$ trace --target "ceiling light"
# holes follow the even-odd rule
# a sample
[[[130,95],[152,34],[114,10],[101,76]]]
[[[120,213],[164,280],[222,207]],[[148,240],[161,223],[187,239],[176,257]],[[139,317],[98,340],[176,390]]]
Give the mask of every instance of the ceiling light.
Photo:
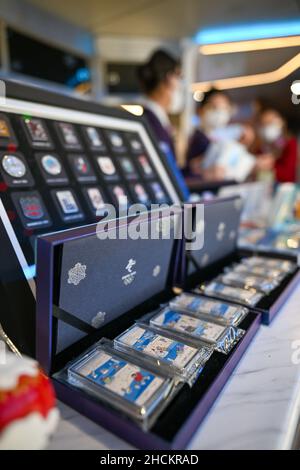
[[[279,38],[273,38],[253,40],[233,42],[229,42],[216,44],[209,44],[200,46],[199,51],[204,55],[212,55],[230,53],[246,52],[253,51],[273,49],[283,48],[290,47],[295,47],[300,45],[300,35],[298,36],[287,37]]]
[[[295,94],[296,95],[300,95],[300,80],[297,80],[293,82],[291,86],[291,92]]]
[[[267,22],[251,23],[236,25],[232,25],[221,27],[206,28],[201,30],[196,34],[194,39],[196,43],[200,45],[209,44],[215,44],[227,42],[260,39],[284,37],[289,36],[296,36],[300,34],[300,18],[287,20]]]
[[[120,106],[127,111],[134,115],[138,116],[142,116],[144,111],[143,107],[141,105],[133,104],[124,104]]]
[[[193,95],[193,99],[197,102],[201,102],[203,100],[204,96],[204,95],[203,91],[198,90],[196,91],[195,91]]]
[[[208,90],[212,87],[221,90],[232,89],[237,88],[254,86],[273,83],[281,80],[289,76],[293,72],[297,70],[300,66],[300,53],[285,63],[277,69],[273,71],[264,73],[242,76],[220,79],[213,81],[200,82],[192,84],[191,89],[192,92],[200,91],[204,92]]]

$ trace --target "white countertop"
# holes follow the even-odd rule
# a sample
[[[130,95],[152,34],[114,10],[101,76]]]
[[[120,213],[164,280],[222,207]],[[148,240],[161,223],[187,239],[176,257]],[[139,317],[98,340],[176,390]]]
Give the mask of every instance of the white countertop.
[[[189,449],[286,449],[292,446],[300,414],[300,286],[299,284],[287,302],[269,327],[262,326],[217,400],[189,445]],[[65,405],[60,404],[62,418],[57,431],[49,446],[50,449],[132,449],[130,445],[111,434]],[[293,348],[293,341],[298,341],[298,353]],[[293,353],[296,357],[298,364],[293,363]]]

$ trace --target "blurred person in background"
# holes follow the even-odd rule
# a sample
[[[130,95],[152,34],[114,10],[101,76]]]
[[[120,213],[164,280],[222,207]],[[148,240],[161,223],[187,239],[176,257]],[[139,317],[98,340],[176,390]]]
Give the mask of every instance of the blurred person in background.
[[[259,148],[257,160],[257,175],[259,179],[261,174],[272,174],[276,182],[280,183],[289,182],[296,182],[297,176],[297,139],[289,133],[286,121],[280,112],[273,108],[267,108],[261,111],[258,120],[258,126]]]
[[[162,151],[168,157],[176,161],[176,155],[174,141],[173,129],[168,114],[181,112],[183,104],[183,90],[181,78],[181,74],[180,61],[164,50],[158,50],[153,53],[148,62],[138,67],[138,77],[141,88],[145,96],[143,101],[144,113],[143,115],[152,129]]]
[[[252,124],[251,122],[244,122],[242,125],[241,134],[239,140],[240,143],[245,146],[249,152],[253,153],[255,149],[256,140],[257,138],[255,128]]]
[[[200,121],[200,127],[196,129],[191,137],[188,148],[186,158],[186,165],[184,169],[185,176],[190,177],[200,177],[204,180],[209,181],[216,181],[225,179],[226,175],[226,169],[216,161],[216,163],[207,167],[204,159],[214,145],[216,152],[222,154],[230,152],[229,147],[236,153],[242,154],[251,148],[255,139],[255,132],[251,124],[229,124],[234,112],[234,107],[230,97],[226,92],[219,90],[212,89],[204,95],[202,102],[197,106],[197,111]],[[217,147],[215,143],[220,143]]]
[[[231,101],[227,93],[213,89],[206,93],[205,94],[203,100],[197,105],[197,111],[200,121],[200,127],[195,130],[190,139],[186,156],[186,164],[184,170],[185,176],[199,176],[205,178],[201,165],[205,153],[208,148],[210,143],[214,138],[214,132],[219,129],[225,127],[230,121],[232,113],[232,106]],[[215,168],[210,170],[212,174],[208,176],[217,179],[222,179],[222,170]]]

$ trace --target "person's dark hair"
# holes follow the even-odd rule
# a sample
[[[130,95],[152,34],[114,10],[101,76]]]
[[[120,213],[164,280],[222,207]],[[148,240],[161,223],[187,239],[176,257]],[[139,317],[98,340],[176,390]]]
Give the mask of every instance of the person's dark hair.
[[[204,96],[201,102],[197,103],[197,109],[200,109],[206,105],[213,96],[221,94],[222,96],[226,97],[229,102],[231,102],[231,99],[228,93],[222,90],[218,90],[218,89],[213,88],[203,94],[205,95]]]
[[[278,115],[284,120],[285,120],[285,118],[282,112],[278,107],[272,105],[267,105],[263,107],[262,107],[259,113],[259,116],[257,117],[261,118],[263,114],[270,112],[274,113]]]
[[[159,49],[154,52],[148,61],[148,62],[138,67],[137,72],[138,79],[140,83],[142,90],[146,93],[150,93],[156,89],[159,84],[166,80],[169,74],[174,73],[180,68],[180,61],[167,52],[163,50]]]

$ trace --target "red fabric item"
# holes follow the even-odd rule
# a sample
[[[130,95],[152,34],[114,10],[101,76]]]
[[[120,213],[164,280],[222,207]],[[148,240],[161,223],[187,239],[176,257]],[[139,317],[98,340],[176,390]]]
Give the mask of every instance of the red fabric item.
[[[9,143],[7,146],[7,151],[11,152],[15,152],[17,149],[16,145],[13,143]]]
[[[52,385],[49,379],[40,371],[36,377],[31,377],[23,375],[19,377],[18,385],[15,389],[7,391],[0,391],[0,433],[7,425],[16,420],[25,417],[33,412],[39,412],[45,419],[49,412],[55,405],[55,397]]]
[[[295,182],[297,177],[297,141],[294,137],[287,140],[282,150],[281,154],[275,162],[275,166],[274,170],[275,170],[276,181],[280,183],[289,182]]]

